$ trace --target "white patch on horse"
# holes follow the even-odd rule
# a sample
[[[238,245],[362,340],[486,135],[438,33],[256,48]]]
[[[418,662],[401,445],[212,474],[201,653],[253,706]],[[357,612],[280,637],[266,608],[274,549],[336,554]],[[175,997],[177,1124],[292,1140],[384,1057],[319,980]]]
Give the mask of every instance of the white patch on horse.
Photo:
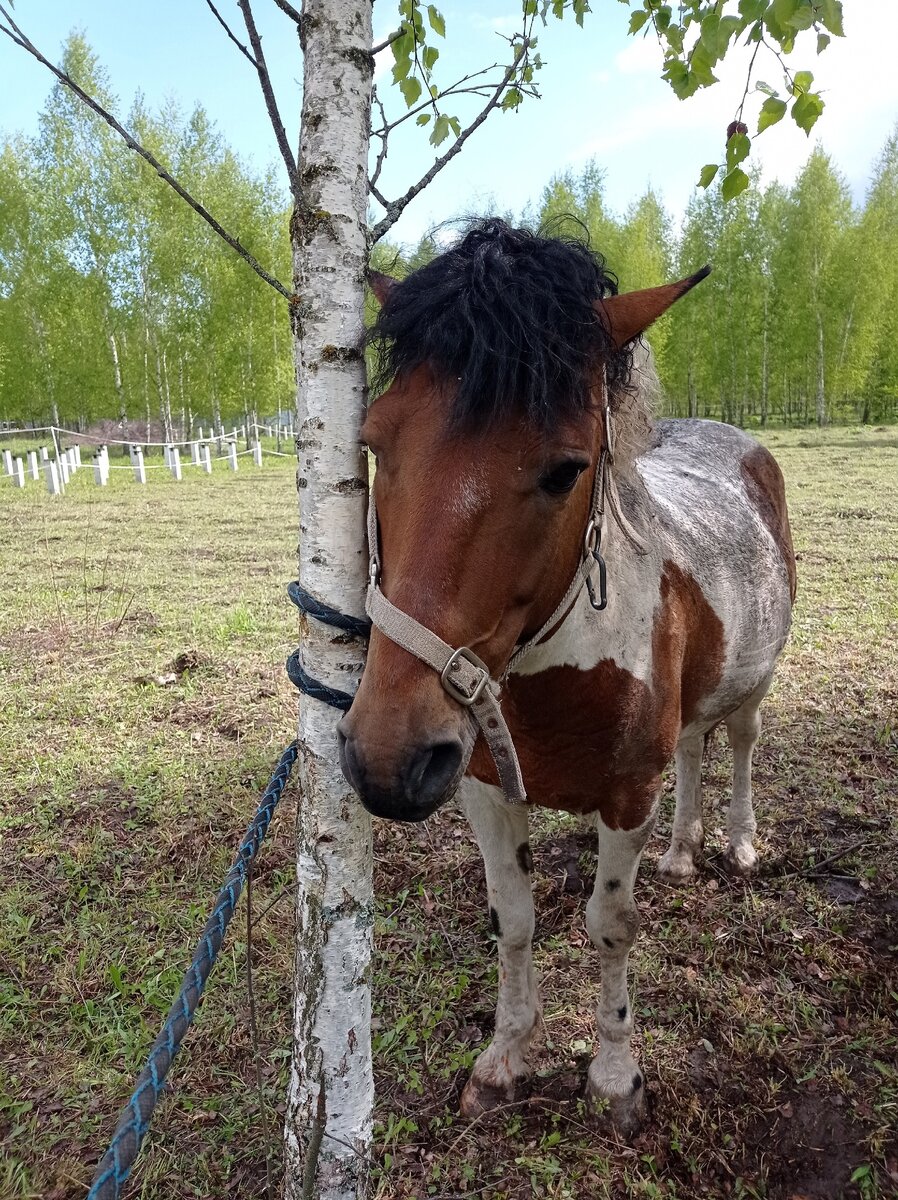
[[[470,471],[455,477],[449,490],[444,496],[444,506],[452,515],[468,522],[489,506],[493,498],[492,491],[483,471],[474,466]]]

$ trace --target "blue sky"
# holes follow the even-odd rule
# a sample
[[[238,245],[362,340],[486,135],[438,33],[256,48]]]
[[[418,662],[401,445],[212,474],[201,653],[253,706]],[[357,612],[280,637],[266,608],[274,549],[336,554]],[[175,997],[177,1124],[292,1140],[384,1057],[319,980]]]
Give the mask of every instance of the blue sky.
[[[686,102],[679,102],[659,79],[660,51],[650,39],[627,37],[628,9],[616,0],[595,0],[584,27],[552,21],[538,36],[545,67],[539,79],[542,101],[526,101],[518,114],[494,114],[425,193],[412,202],[394,235],[411,242],[434,225],[472,209],[520,212],[529,201],[536,201],[552,173],[581,167],[593,156],[605,171],[608,201],[621,212],[651,184],[676,216],[682,212],[703,163],[719,160],[727,125],[743,92],[746,60],[741,54],[722,66],[719,85]],[[200,101],[241,155],[261,166],[277,157],[253,70],[228,41],[202,0],[157,0],[151,4],[112,0],[17,0],[16,15],[26,32],[51,59],[71,28],[81,28],[106,66],[123,115],[139,89],[152,106],[174,96],[187,108]],[[846,36],[817,59],[812,36],[795,57],[796,67],[813,69],[828,106],[815,132],[844,173],[856,198],[861,199],[873,160],[898,119],[898,91],[894,70],[894,0],[844,0]],[[514,28],[518,3],[450,0],[440,6],[448,27],[436,78],[445,83],[498,59],[504,50],[499,35]],[[52,81],[47,71],[7,40],[0,37],[0,130],[32,132]],[[254,6],[291,140],[297,127],[301,93],[301,58],[293,27],[270,0],[255,0]],[[408,122],[392,144],[381,182],[388,198],[400,193],[427,170],[433,156],[426,132]],[[764,134],[756,146],[766,177],[791,181],[815,142],[785,122]],[[375,10],[375,41],[396,25],[392,0],[378,0]],[[390,87],[389,52],[378,63],[376,78],[392,113],[401,111]],[[234,0],[217,0],[221,11],[238,30],[241,19]],[[778,87],[782,80],[773,61],[761,65],[756,75]],[[746,111],[755,114],[762,97],[750,98]],[[470,109],[456,110],[463,123]]]

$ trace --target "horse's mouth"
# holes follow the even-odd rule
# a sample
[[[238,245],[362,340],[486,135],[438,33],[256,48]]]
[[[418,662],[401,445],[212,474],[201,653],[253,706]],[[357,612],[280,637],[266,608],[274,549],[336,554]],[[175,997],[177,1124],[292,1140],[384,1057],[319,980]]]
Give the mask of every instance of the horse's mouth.
[[[426,819],[453,798],[468,766],[475,740],[475,729],[464,730],[461,736],[445,737],[441,740],[407,749],[398,766],[388,771],[379,771],[363,756],[354,740],[338,727],[339,758],[342,772],[369,813],[382,819],[406,822],[419,822]]]

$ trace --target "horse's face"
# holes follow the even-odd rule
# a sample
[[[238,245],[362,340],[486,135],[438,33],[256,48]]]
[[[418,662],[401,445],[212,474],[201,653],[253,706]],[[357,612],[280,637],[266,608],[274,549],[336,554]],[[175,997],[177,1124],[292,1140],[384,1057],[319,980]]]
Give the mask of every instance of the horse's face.
[[[377,457],[375,496],[380,528],[381,585],[388,600],[454,647],[468,646],[500,677],[520,640],[535,633],[558,605],[580,562],[597,457],[602,444],[599,407],[544,433],[515,418],[476,433],[454,433],[449,426],[450,405],[425,366],[391,387],[370,409],[361,435]],[[366,668],[352,708],[339,727],[341,762],[347,777],[373,815],[404,820],[422,820],[453,795],[473,750],[477,729],[470,712],[446,693],[437,672],[374,628]]]

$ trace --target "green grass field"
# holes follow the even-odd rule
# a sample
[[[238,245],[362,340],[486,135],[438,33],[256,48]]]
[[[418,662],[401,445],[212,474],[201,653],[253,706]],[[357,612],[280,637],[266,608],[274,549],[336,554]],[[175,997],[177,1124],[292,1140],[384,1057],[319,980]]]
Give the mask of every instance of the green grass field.
[[[707,859],[696,883],[680,892],[653,879],[672,811],[670,794],[639,878],[643,929],[633,957],[632,991],[652,1108],[649,1126],[631,1145],[619,1141],[589,1114],[581,1100],[599,967],[582,922],[593,857],[588,831],[550,813],[534,817],[537,950],[547,1028],[530,1097],[480,1123],[461,1120],[456,1102],[468,1068],[491,1029],[497,975],[479,856],[462,817],[451,807],[421,827],[377,825],[376,1146],[371,1194],[379,1199],[673,1197],[868,1198],[898,1196],[898,849],[894,826],[898,777],[898,429],[769,432],[765,438],[786,471],[800,573],[795,628],[769,701],[755,771],[762,871],[749,883],[724,873],[719,812],[710,814]],[[86,468],[60,499],[35,482],[22,493],[0,482],[2,601],[0,608],[0,1027],[0,1200],[73,1200],[81,1196],[175,990],[211,901],[280,748],[293,736],[295,698],[282,668],[297,626],[283,587],[294,574],[296,525],[292,463],[281,458],[256,471],[245,458],[236,477],[221,467],[178,484],[158,470],[143,489],[122,471],[100,490]],[[265,1156],[279,1179],[280,1125],[290,1052],[293,790],[288,792],[262,853],[254,886],[256,985],[269,1146],[262,1135],[244,971],[245,917],[240,913],[127,1192],[128,1197],[265,1198]],[[725,800],[728,753],[721,735],[707,765],[708,801]]]

